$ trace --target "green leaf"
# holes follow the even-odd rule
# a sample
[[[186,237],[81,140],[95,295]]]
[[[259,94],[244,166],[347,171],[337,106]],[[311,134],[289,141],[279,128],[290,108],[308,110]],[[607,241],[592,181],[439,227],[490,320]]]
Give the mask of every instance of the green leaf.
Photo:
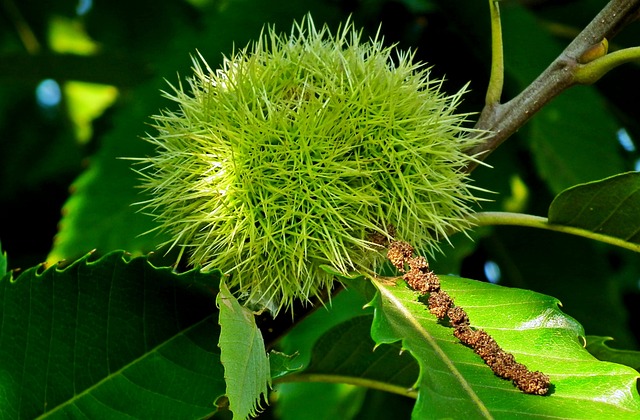
[[[338,295],[333,297],[325,307],[319,308],[310,315],[298,321],[292,329],[279,341],[280,350],[289,354],[295,353],[299,355],[296,360],[303,368],[309,364],[315,344],[324,334],[334,327],[348,320],[368,313],[372,313],[371,309],[363,309],[367,302],[363,297],[364,293],[359,293],[354,286],[342,291]],[[357,284],[366,285],[372,287],[368,281],[362,280]],[[329,273],[334,273],[334,270],[327,266],[323,266]]]
[[[218,331],[211,314],[215,313],[214,298],[220,273],[204,274],[194,270],[181,274],[174,273],[171,269],[154,267],[146,258],[130,258],[122,252],[114,252],[93,262],[89,255],[66,267],[55,266],[45,270],[42,266],[28,269],[15,279],[9,273],[0,282],[0,408],[0,419],[47,417],[58,418],[199,418],[216,412],[212,402],[216,395],[224,392],[224,380],[216,343]]]
[[[640,244],[640,172],[628,172],[593,182],[575,186],[560,193],[552,202],[549,209],[549,223],[564,225],[585,229],[593,232],[618,238],[631,243]]]
[[[318,419],[349,418],[348,413],[353,413],[356,408],[370,408],[361,401],[364,387],[368,387],[367,395],[373,393],[372,388],[383,390],[374,393],[393,397],[399,394],[406,396],[416,381],[418,373],[417,362],[406,352],[402,353],[399,344],[376,346],[370,336],[372,317],[370,308],[362,308],[366,301],[351,288],[341,292],[333,298],[329,307],[321,308],[298,324],[285,338],[286,346],[289,350],[300,349],[300,361],[309,365],[305,370],[298,370],[275,380],[277,401],[276,410],[283,419],[309,418]],[[402,403],[413,405],[412,399],[398,397]],[[359,281],[372,287],[369,282],[360,277]],[[384,406],[384,397],[379,397],[380,402]]]
[[[161,418],[172,412],[176,417],[195,417],[212,413],[214,392],[223,385],[220,375],[220,362],[214,344],[219,332],[212,317],[186,329],[123,368],[110,374],[101,382],[87,389],[44,414],[42,418],[113,418],[122,417],[143,419],[148,418]]]
[[[8,264],[8,260],[6,252],[2,250],[2,247],[0,242],[0,278],[4,277],[6,275],[7,271]]]
[[[605,177],[624,171],[626,167],[618,149],[615,134],[619,126],[610,110],[604,106],[605,101],[593,87],[582,87],[578,89],[570,89],[545,106],[530,122],[530,135],[531,149],[538,172],[554,194],[573,185]]]
[[[453,337],[451,328],[441,324],[426,309],[425,304],[418,300],[418,295],[403,283],[373,281],[378,290],[372,302],[376,312],[371,332],[376,343],[393,343],[401,340],[403,347],[412,353],[420,365],[419,394],[413,414],[415,418],[467,417],[480,418],[498,417],[541,418],[551,415],[564,418],[585,418],[582,413],[590,413],[587,418],[636,418],[640,412],[640,398],[636,388],[637,372],[625,366],[596,360],[581,345],[582,328],[577,322],[560,311],[556,299],[530,291],[507,288],[460,278],[441,276],[442,286],[469,315],[472,326],[483,329],[493,336],[500,345],[532,370],[539,370],[549,375],[553,385],[551,395],[543,397],[520,393],[510,382],[496,377],[476,354]]]
[[[502,271],[501,285],[529,289],[559,298],[572,316],[579,320],[590,334],[615,337],[617,342],[624,347],[634,348],[637,344],[632,332],[628,328],[629,315],[620,290],[626,281],[633,288],[640,275],[640,270],[627,268],[622,270],[612,266],[612,256],[610,247],[603,247],[591,241],[571,235],[553,233],[536,229],[524,230],[519,228],[499,227],[491,241],[485,248],[487,254],[481,263],[489,259],[498,263]],[[640,263],[637,254],[627,253],[625,257],[636,265]]]
[[[366,315],[353,318],[339,324],[323,334],[314,346],[310,364],[307,369],[292,374],[282,379],[286,382],[278,384],[276,390],[278,404],[276,410],[283,419],[316,419],[353,418],[358,411],[364,408],[363,403],[366,387],[404,395],[410,394],[418,376],[418,366],[414,358],[407,352],[402,353],[399,344],[375,346],[370,334],[372,316]]]
[[[323,377],[328,378],[332,376],[348,383],[394,392],[405,395],[415,385],[418,378],[418,364],[407,352],[403,352],[399,343],[388,344],[377,346],[371,338],[370,333],[373,317],[367,315],[350,319],[332,328],[319,339],[314,347],[311,362],[307,369],[299,375],[304,376],[312,375],[319,380]]]
[[[47,259],[50,264],[63,260],[72,260],[93,249],[97,249],[102,252],[118,249],[126,249],[135,254],[143,254],[154,250],[163,238],[155,234],[144,234],[156,226],[152,218],[139,212],[133,204],[144,199],[136,187],[136,176],[131,167],[131,162],[119,158],[154,153],[138,138],[143,134],[148,116],[162,106],[157,93],[162,86],[157,80],[138,87],[135,92],[136,100],[132,103],[124,103],[122,107],[116,109],[113,121],[114,129],[104,136],[102,146],[97,153],[90,161],[88,168],[75,180],[71,188],[72,194],[64,205],[58,233],[55,238],[53,247]]]
[[[221,330],[219,345],[221,352],[221,361],[224,366],[226,385],[226,395],[229,401],[229,408],[234,414],[234,418],[243,419],[255,416],[260,409],[261,396],[266,397],[268,392],[267,384],[271,385],[269,360],[266,353],[262,335],[257,326],[252,312],[240,305],[223,282],[216,300],[219,310],[219,322]]]
[[[622,350],[609,347],[606,343],[614,339],[610,337],[592,336],[587,336],[586,339],[587,340],[586,349],[594,356],[600,360],[613,362],[631,367],[636,370],[640,370],[640,352],[631,350]]]
[[[278,396],[276,410],[277,418],[281,420],[331,420],[335,419],[346,420],[353,419],[362,407],[367,389],[341,383],[328,383],[314,382],[312,383],[286,383],[278,385],[277,392]]]
[[[188,68],[189,52],[184,50],[185,45],[192,45],[197,35],[186,9],[177,4],[167,3],[155,5],[146,0],[134,6],[138,10],[146,10],[147,19],[134,25],[126,24],[136,10],[123,5],[123,10],[114,4],[96,6],[93,10],[93,16],[102,16],[92,22],[92,33],[107,38],[126,34],[126,48],[131,49],[129,54],[154,62],[154,70],[161,73],[138,84],[126,94],[114,109],[109,125],[114,127],[100,138],[100,147],[90,160],[87,169],[74,182],[71,189],[72,193],[65,205],[53,247],[47,259],[51,264],[64,259],[72,260],[93,249],[106,252],[116,249],[125,249],[137,255],[153,251],[163,238],[143,234],[156,226],[151,217],[138,212],[132,204],[144,200],[136,186],[137,178],[131,167],[131,162],[120,158],[139,156],[154,153],[140,138],[147,129],[148,117],[166,105],[158,93],[166,86],[161,77]]]
[[[272,380],[282,377],[302,369],[303,366],[298,359],[299,354],[297,353],[291,355],[273,350],[269,352],[270,376]]]

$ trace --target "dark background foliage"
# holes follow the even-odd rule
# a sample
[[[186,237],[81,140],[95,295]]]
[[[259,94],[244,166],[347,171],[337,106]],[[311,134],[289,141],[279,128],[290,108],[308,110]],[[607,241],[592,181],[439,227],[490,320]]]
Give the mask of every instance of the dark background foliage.
[[[139,254],[153,250],[159,238],[138,235],[154,226],[149,218],[136,212],[128,204],[141,199],[134,187],[136,177],[122,157],[152,153],[140,139],[148,129],[149,115],[170,104],[158,94],[167,84],[189,74],[190,56],[198,49],[214,68],[224,55],[256,38],[265,22],[287,32],[292,21],[311,11],[316,22],[326,22],[334,28],[351,14],[366,36],[373,35],[381,23],[386,42],[417,49],[416,57],[432,66],[432,76],[447,78],[443,87],[453,93],[470,81],[470,90],[460,110],[464,112],[481,111],[490,63],[490,33],[487,3],[479,0],[329,0],[295,1],[276,0],[76,1],[6,0],[0,7],[0,237],[11,268],[25,269],[46,260],[74,259],[96,247],[101,254],[119,248]],[[484,194],[483,210],[509,210],[545,216],[553,196],[569,186],[638,168],[640,157],[636,149],[619,143],[625,132],[633,139],[640,139],[640,109],[636,102],[640,67],[629,64],[616,69],[592,87],[577,87],[557,98],[487,160],[492,169],[483,167],[472,174],[476,185],[499,194]],[[561,299],[565,311],[580,321],[589,334],[615,337],[615,346],[637,350],[640,331],[640,259],[636,254],[561,234],[507,227],[474,231],[473,242],[461,235],[451,238],[456,248],[444,247],[446,255],[431,263],[436,271],[538,291]],[[502,2],[506,75],[505,101],[529,84],[604,4],[599,0],[514,0]],[[96,103],[87,89],[71,90],[74,81],[102,84],[117,89],[117,99],[109,103],[109,90],[103,90],[104,106],[84,123],[72,112],[73,104],[83,100]],[[62,88],[60,101],[50,105],[39,104],[35,89],[48,78]],[[640,25],[635,24],[612,41],[612,48],[632,46],[640,37]],[[486,275],[489,261],[496,263],[502,275]],[[92,135],[79,135],[79,128],[92,130]]]

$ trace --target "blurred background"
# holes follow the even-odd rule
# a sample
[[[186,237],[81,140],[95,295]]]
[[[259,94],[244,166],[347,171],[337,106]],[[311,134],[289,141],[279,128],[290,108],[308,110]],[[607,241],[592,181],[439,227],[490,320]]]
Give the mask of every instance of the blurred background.
[[[289,32],[292,22],[310,11],[317,24],[326,23],[334,29],[350,15],[366,38],[375,34],[381,24],[386,43],[417,50],[416,58],[429,64],[433,77],[445,78],[444,88],[452,93],[471,83],[460,112],[479,112],[482,108],[490,63],[490,33],[487,1],[471,0],[225,0],[60,0],[53,2],[33,0],[1,0],[0,11],[0,242],[9,259],[9,268],[27,268],[42,262],[76,258],[95,248],[102,253],[121,248],[136,254],[152,251],[162,238],[140,234],[154,227],[152,220],[130,205],[141,200],[131,162],[119,158],[141,156],[154,152],[140,139],[149,129],[150,116],[171,105],[159,92],[190,75],[191,58],[198,50],[214,69],[225,55],[257,38],[264,24],[274,25],[278,31]],[[594,86],[572,88],[545,108],[486,161],[494,168],[481,168],[473,173],[475,184],[498,194],[485,194],[482,210],[516,211],[545,216],[554,195],[573,185],[640,168],[640,155],[635,142],[640,140],[639,65],[628,63],[606,76]],[[615,337],[612,346],[637,350],[640,331],[640,255],[567,235],[521,228],[476,229],[471,240],[460,234],[451,238],[454,247],[444,246],[445,254],[431,263],[436,271],[542,292],[561,299],[564,310],[584,324],[587,334]],[[502,2],[506,79],[504,102],[526,87],[596,14],[605,3],[600,0],[511,0]],[[640,24],[630,26],[611,42],[612,49],[638,45]]]

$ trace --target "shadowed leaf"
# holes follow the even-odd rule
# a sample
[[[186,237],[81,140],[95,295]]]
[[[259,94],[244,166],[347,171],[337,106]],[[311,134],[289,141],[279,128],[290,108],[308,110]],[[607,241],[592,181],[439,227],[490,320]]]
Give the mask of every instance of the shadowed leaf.
[[[373,319],[371,316],[360,316],[346,321],[331,329],[319,339],[314,347],[310,365],[302,374],[307,375],[335,376],[344,378],[344,382],[386,390],[397,387],[403,390],[409,390],[415,384],[418,376],[418,367],[415,361],[408,353],[404,352],[398,343],[388,345],[376,346],[370,336],[371,323]]]
[[[408,352],[403,352],[399,344],[383,345],[376,347],[370,335],[372,316],[364,315],[349,319],[333,327],[320,337],[313,348],[310,364],[307,369],[291,374],[277,387],[278,405],[277,409],[285,419],[311,418],[315,419],[334,418],[338,415],[342,418],[354,418],[348,413],[364,409],[362,401],[366,387],[406,396],[412,393],[412,387],[416,382],[419,371],[416,361]],[[314,406],[313,413],[309,413],[309,404]],[[300,404],[300,398],[305,398],[304,404]]]
[[[608,342],[614,339],[610,337],[592,336],[586,336],[587,342],[586,349],[594,356],[600,360],[622,364],[638,370],[640,369],[640,352],[631,350],[622,350],[609,347]]]
[[[549,209],[549,223],[577,227],[601,234],[612,236],[636,244],[640,243],[640,172],[630,172],[621,174],[601,180],[575,186],[560,193],[552,202]]]
[[[0,408],[0,419],[33,418],[40,416],[103,418],[127,414],[132,418],[189,418],[207,416],[215,411],[213,399],[224,392],[223,374],[216,344],[218,332],[211,315],[215,312],[213,295],[218,287],[219,273],[202,274],[194,270],[178,275],[166,268],[156,268],[144,258],[129,259],[123,252],[113,252],[93,262],[88,255],[65,268],[55,266],[45,270],[38,267],[27,270],[14,280],[9,273],[0,282]]]

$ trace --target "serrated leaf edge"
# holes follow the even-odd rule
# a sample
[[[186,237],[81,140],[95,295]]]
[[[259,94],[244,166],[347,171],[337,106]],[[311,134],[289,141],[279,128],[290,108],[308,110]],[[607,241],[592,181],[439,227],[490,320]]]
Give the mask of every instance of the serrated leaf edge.
[[[451,373],[461,385],[470,398],[486,418],[494,418],[485,405],[468,383],[468,382],[451,361],[447,355],[428,332],[420,324],[411,313],[406,308],[399,299],[398,299],[384,287],[384,284],[376,279],[370,279],[375,286],[381,299],[385,298],[392,303],[394,307],[398,309],[414,327],[419,333],[429,344],[437,355],[449,369]],[[405,339],[399,338],[395,341],[401,341],[403,348],[408,350],[413,355],[411,347]],[[422,371],[423,367],[417,357],[421,370],[417,383],[419,383],[422,376]],[[375,296],[372,302],[376,300],[378,296]],[[371,305],[377,309],[376,304]],[[372,333],[372,338],[377,341],[375,338]]]

